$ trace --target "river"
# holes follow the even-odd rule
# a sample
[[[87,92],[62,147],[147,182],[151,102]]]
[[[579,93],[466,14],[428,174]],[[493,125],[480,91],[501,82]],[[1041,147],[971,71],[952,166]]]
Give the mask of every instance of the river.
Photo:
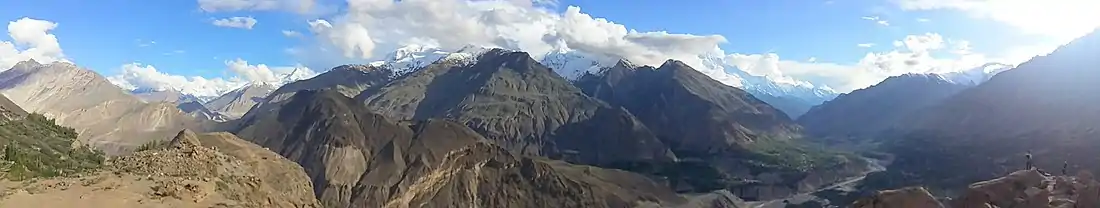
[[[788,198],[778,199],[767,201],[754,201],[746,203],[747,207],[756,208],[781,208],[785,207],[784,200],[788,200],[791,204],[797,204],[813,200],[818,198],[812,194],[823,190],[836,189],[854,189],[857,184],[865,178],[867,174],[874,172],[882,171],[886,170],[886,161],[868,158],[861,158],[869,162],[867,170],[857,176],[847,178],[838,183],[820,188],[813,191],[794,195]]]

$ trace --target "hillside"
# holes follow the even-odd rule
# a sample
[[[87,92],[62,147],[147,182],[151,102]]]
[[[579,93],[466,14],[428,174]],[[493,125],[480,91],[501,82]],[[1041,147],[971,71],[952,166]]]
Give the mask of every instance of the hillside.
[[[0,117],[0,143],[3,147],[3,154],[0,158],[0,180],[23,180],[31,178],[69,175],[86,171],[97,168],[101,165],[104,159],[103,154],[85,147],[78,146],[74,147],[73,144],[77,137],[76,132],[69,128],[56,125],[54,121],[39,114],[28,114],[21,109],[6,102],[0,102],[0,113],[7,116]],[[4,96],[0,95],[0,101],[8,100]]]
[[[0,196],[0,207],[228,207],[321,207],[311,193],[312,185],[302,169],[295,164],[269,151],[227,133],[197,134],[184,129],[166,145],[109,160],[106,165],[94,171],[68,177],[43,178],[23,183],[0,181],[0,187],[4,187]]]
[[[186,115],[177,108],[175,104],[162,102],[146,103],[112,84],[103,77],[89,70],[67,63],[41,64],[31,60],[21,62],[9,70],[0,72],[0,92],[29,112],[39,113],[56,120],[58,124],[76,129],[81,143],[89,144],[110,154],[119,154],[156,138],[166,138],[180,129],[194,125],[194,118]]]

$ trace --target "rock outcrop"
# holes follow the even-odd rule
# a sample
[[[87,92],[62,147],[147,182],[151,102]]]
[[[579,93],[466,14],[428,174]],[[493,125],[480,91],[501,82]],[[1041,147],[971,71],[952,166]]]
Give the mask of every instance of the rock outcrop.
[[[1090,173],[1082,172],[1075,176],[1053,176],[1038,170],[1020,170],[1003,177],[971,184],[956,198],[943,201],[950,207],[963,208],[1013,208],[1017,207],[1030,208],[1061,208],[1100,207],[1100,182],[1096,181]],[[858,208],[888,208],[898,207],[905,208],[944,207],[924,188],[912,187],[897,190],[880,191],[870,197],[858,200],[852,206]]]

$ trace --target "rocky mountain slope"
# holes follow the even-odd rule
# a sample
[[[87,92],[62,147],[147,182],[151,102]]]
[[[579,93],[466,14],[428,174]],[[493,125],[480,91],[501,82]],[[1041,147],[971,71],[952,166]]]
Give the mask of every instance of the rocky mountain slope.
[[[277,110],[276,104],[285,101],[300,91],[305,90],[310,90],[333,89],[347,96],[355,96],[368,89],[380,87],[393,80],[393,76],[394,72],[388,68],[363,65],[342,65],[334,68],[326,72],[308,79],[293,82],[283,85],[268,95],[242,116],[242,120],[246,120],[256,116],[271,113]]]
[[[13,120],[18,118],[22,118],[23,116],[27,115],[27,112],[5,96],[0,95],[0,121],[7,120]]]
[[[422,120],[432,118],[444,118],[465,124],[495,143],[506,148],[523,154],[546,156],[589,164],[606,164],[629,161],[671,161],[674,157],[665,145],[632,115],[624,109],[612,107],[601,101],[583,94],[580,90],[552,71],[534,60],[526,53],[494,49],[482,54],[462,59],[448,59],[428,66],[378,89],[365,91],[356,98],[375,111],[396,119]],[[614,149],[601,148],[612,144],[617,145]]]
[[[899,124],[907,128],[886,148],[898,157],[889,168],[883,180],[893,183],[886,187],[922,184],[937,187],[956,187],[978,180],[1004,174],[1009,170],[1021,168],[1025,162],[1024,154],[1031,150],[1038,167],[1049,170],[1060,168],[1064,162],[1080,166],[1070,170],[1100,170],[1100,166],[1089,158],[1100,145],[1100,131],[1096,130],[1095,124],[1100,122],[1100,107],[1094,104],[1100,102],[1100,69],[1100,59],[1095,58],[1100,51],[1100,30],[1069,43],[1048,55],[1036,57],[977,86],[959,93]]]
[[[61,125],[72,127],[80,133],[80,141],[94,146],[110,154],[120,153],[156,138],[164,138],[178,130],[193,124],[194,118],[188,116],[176,108],[175,104],[161,102],[146,103],[112,84],[103,77],[89,70],[67,63],[40,64],[32,60],[21,62],[11,69],[0,73],[0,92],[28,111],[44,114],[48,117],[53,118]]]
[[[184,129],[166,145],[109,160],[107,165],[96,171],[69,177],[48,178],[24,183],[0,182],[3,192],[0,207],[195,207],[321,207],[311,192],[312,186],[308,178],[299,166],[272,152],[227,133],[196,134]]]
[[[816,106],[797,120],[805,129],[808,134],[818,137],[857,138],[872,137],[887,130],[904,118],[921,109],[937,104],[941,101],[973,85],[954,83],[936,74],[906,74],[888,78],[873,86],[841,95],[835,99]]]
[[[177,107],[182,111],[193,117],[203,119],[210,121],[219,122],[223,122],[227,121],[232,118],[221,113],[213,111],[209,109],[201,103],[197,101],[191,101],[178,104]]]
[[[857,174],[864,168],[864,162],[809,146],[800,137],[800,127],[789,119],[787,115],[740,89],[723,84],[678,61],[670,60],[659,67],[636,67],[624,62],[606,70],[602,75],[590,74],[575,82],[586,94],[610,102],[612,106],[625,108],[638,117],[641,122],[650,128],[661,141],[669,145],[673,151],[683,161],[702,161],[707,165],[718,169],[709,171],[696,170],[690,171],[679,164],[669,168],[681,170],[676,174],[688,179],[681,186],[705,190],[712,188],[732,189],[737,194],[747,199],[769,199],[807,190],[820,184],[811,181],[831,181]],[[711,174],[683,176],[715,171],[717,175]],[[727,183],[731,180],[744,180],[739,183]],[[629,165],[624,168],[633,170],[638,167]]]
[[[556,205],[563,207],[619,207],[639,203],[677,204],[685,201],[664,186],[636,173],[585,166],[514,154],[503,148],[492,144],[478,133],[462,124],[438,119],[398,122],[372,112],[356,101],[333,90],[310,90],[297,92],[291,98],[274,104],[277,111],[244,119],[237,128],[238,135],[271,149],[302,165],[316,186],[314,192],[326,207],[426,207],[449,206],[498,207],[540,207]]]
[[[245,114],[255,105],[260,102],[276,89],[274,85],[259,83],[253,83],[226,93],[210,101],[203,104],[206,108],[210,110],[226,116],[228,118],[232,119],[239,118]]]

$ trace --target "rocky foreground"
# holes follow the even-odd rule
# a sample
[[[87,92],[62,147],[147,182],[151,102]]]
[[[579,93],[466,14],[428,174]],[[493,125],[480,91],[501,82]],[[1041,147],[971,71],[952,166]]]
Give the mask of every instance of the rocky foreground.
[[[167,145],[109,160],[101,170],[70,177],[59,177],[19,182],[6,181],[0,182],[0,207],[251,207],[321,207],[312,192],[313,186],[301,167],[263,148],[226,133],[197,134],[184,129]]]
[[[1001,178],[971,184],[961,197],[953,199],[947,199],[939,201],[923,188],[917,187],[912,187],[895,190],[879,191],[873,196],[856,201],[852,206],[856,208],[928,208],[943,207],[966,208],[1010,208],[1015,207],[1038,208],[1065,208],[1100,207],[1100,183],[1089,173],[1083,172],[1074,176],[1052,176],[1036,170],[1021,170]]]

